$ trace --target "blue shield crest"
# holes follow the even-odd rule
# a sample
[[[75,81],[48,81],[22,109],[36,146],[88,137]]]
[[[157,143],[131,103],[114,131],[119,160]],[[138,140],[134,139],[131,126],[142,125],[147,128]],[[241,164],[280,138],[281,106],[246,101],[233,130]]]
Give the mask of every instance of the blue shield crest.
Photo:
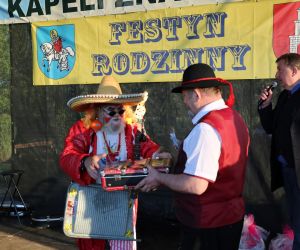
[[[48,78],[55,79],[60,79],[66,77],[72,70],[74,66],[76,60],[75,37],[75,28],[73,24],[66,24],[68,25],[46,26],[42,26],[38,27],[36,32],[37,46],[37,50],[38,64],[40,69]]]

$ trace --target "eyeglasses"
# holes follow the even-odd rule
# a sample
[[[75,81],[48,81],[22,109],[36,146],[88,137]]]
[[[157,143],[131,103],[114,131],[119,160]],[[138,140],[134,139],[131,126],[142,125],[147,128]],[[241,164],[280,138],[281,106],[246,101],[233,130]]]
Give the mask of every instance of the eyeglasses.
[[[121,116],[124,114],[125,110],[124,109],[120,109],[108,110],[104,109],[104,110],[108,115],[112,117],[116,115],[117,114],[119,114]]]

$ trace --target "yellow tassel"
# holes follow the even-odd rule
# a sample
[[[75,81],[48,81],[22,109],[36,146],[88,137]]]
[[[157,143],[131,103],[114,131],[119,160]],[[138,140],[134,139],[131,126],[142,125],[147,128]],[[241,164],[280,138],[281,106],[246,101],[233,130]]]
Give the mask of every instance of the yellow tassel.
[[[133,232],[130,230],[129,230],[125,233],[125,237],[130,238],[134,237],[133,236]]]
[[[71,232],[72,226],[71,224],[65,224],[64,229],[65,232]]]
[[[71,189],[69,193],[70,196],[76,196],[77,194],[77,190],[75,189]]]

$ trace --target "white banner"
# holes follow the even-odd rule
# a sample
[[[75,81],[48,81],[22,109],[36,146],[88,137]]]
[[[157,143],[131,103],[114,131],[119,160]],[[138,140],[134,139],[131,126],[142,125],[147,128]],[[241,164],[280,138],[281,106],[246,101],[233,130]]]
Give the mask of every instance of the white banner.
[[[0,24],[4,24],[21,23],[43,21],[55,20],[93,16],[99,16],[144,11],[160,9],[200,5],[215,4],[233,2],[239,2],[245,0],[0,0]]]

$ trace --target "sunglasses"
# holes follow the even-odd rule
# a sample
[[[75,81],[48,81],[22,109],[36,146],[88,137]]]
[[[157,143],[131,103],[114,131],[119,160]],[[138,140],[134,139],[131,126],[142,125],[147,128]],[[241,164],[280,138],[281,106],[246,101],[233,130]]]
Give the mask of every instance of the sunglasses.
[[[114,110],[104,110],[108,115],[112,117],[116,115],[117,114],[119,114],[121,116],[124,114],[125,110],[123,109],[116,109]]]

